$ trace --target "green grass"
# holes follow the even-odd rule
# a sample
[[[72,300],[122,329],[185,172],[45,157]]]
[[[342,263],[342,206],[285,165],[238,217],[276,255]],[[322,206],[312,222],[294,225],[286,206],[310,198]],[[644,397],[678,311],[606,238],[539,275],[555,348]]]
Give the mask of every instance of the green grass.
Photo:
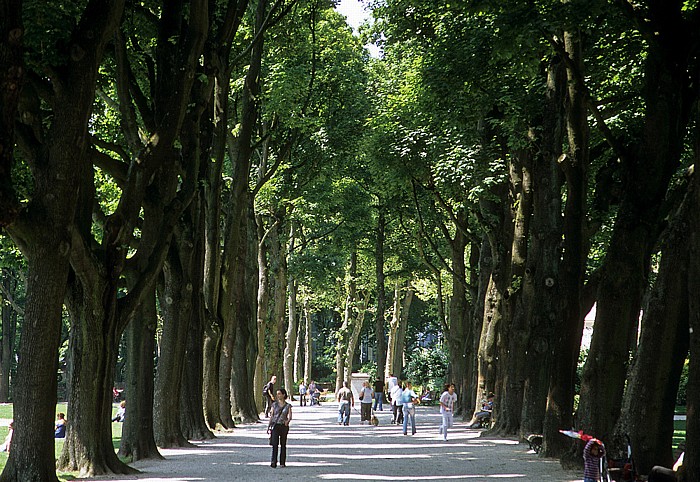
[[[686,420],[675,420],[674,424],[673,447],[675,451],[680,443],[685,443],[686,437]]]
[[[115,451],[119,449],[121,440],[123,423],[112,422],[112,440]],[[13,408],[12,404],[0,404],[0,419],[13,419]],[[78,474],[69,472],[57,472],[58,479],[62,481],[71,481],[76,479]],[[55,458],[58,459],[63,449],[64,443],[64,439],[55,439]],[[8,456],[8,452],[0,452],[0,473],[3,470],[7,462]],[[4,440],[8,433],[9,429],[7,426],[0,426],[0,443]],[[56,405],[56,415],[60,412],[67,413],[67,406],[64,402]],[[116,414],[118,405],[113,403],[112,417]]]

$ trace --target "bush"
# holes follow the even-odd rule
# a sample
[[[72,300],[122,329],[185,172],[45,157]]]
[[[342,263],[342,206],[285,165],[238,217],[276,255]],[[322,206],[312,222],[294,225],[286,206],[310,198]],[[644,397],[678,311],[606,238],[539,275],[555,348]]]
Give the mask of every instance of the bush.
[[[411,358],[406,367],[406,374],[409,380],[415,385],[421,385],[425,388],[427,387],[440,390],[445,383],[445,378],[447,370],[448,358],[446,351],[442,346],[436,346],[430,349],[424,348],[419,348],[413,351]]]

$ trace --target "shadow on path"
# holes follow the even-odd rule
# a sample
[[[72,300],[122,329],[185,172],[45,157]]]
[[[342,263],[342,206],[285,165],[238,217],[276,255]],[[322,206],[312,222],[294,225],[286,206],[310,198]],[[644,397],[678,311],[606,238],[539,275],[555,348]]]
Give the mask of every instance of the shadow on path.
[[[391,415],[388,411],[377,412],[380,422],[379,426],[359,425],[359,414],[353,409],[350,427],[338,426],[336,422],[337,411],[334,403],[328,403],[318,407],[295,407],[288,443],[287,468],[270,468],[270,449],[265,423],[240,426],[231,433],[219,433],[214,441],[196,442],[197,448],[160,450],[166,461],[140,461],[131,465],[143,472],[137,476],[99,477],[83,480],[94,480],[162,482],[252,480],[283,480],[287,481],[316,480],[387,480],[391,481],[434,480],[573,482],[582,480],[578,473],[563,470],[557,460],[543,459],[528,451],[528,446],[509,439],[481,437],[481,431],[468,429],[463,422],[450,429],[447,443],[437,434],[441,419],[438,407],[417,407],[417,433],[413,436],[403,436],[401,427],[390,424]]]

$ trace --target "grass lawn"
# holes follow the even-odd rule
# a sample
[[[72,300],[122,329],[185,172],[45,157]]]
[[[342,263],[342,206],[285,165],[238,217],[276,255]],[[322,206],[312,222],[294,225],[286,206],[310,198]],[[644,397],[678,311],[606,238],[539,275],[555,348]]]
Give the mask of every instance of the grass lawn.
[[[122,432],[123,423],[112,422],[112,440],[115,450],[119,450]],[[0,404],[0,419],[12,419],[13,415],[12,404]],[[57,472],[58,479],[64,481],[75,480],[77,477],[77,473],[69,473]],[[55,439],[55,457],[58,458],[63,450],[64,443],[64,439]],[[0,452],[0,472],[3,470],[7,462],[8,456],[8,452]],[[4,440],[8,433],[9,429],[7,426],[0,426],[0,443]],[[62,412],[67,413],[67,407],[65,403],[61,403],[56,406],[56,413]],[[118,407],[117,403],[113,405],[112,415],[115,415]]]

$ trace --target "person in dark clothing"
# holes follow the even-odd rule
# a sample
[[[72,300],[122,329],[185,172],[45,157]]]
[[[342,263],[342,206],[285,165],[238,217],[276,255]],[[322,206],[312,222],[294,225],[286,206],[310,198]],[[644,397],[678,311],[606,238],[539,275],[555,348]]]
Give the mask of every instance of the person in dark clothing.
[[[383,381],[378,378],[374,383],[373,387],[374,393],[374,403],[373,410],[377,410],[383,411],[383,405],[384,391],[385,385]]]
[[[289,429],[289,425],[292,419],[292,405],[286,401],[288,395],[285,389],[281,388],[276,391],[276,401],[272,404],[270,420],[268,427],[268,432],[270,435],[270,444],[272,447],[271,468],[277,467],[278,452],[279,450],[279,461],[280,467],[286,467],[286,445]]]
[[[276,383],[276,376],[272,374],[270,381],[265,384],[263,388],[263,399],[266,405],[265,408],[265,418],[269,417],[270,412],[272,405],[275,400],[275,396],[274,383]]]

